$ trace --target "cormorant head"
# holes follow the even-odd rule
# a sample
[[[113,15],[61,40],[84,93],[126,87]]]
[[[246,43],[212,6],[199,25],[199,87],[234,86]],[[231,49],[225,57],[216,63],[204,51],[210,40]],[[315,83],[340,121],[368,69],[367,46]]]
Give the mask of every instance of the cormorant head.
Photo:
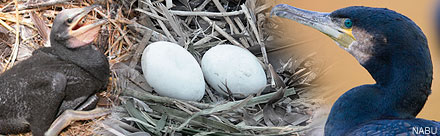
[[[383,8],[376,8],[356,6],[339,9],[330,13],[317,12],[304,10],[284,4],[280,4],[273,8],[271,14],[281,17],[293,20],[316,29],[330,37],[342,48],[348,52],[357,59],[360,64],[367,69],[378,84],[385,84],[393,78],[397,79],[395,73],[403,74],[402,76],[410,76],[404,73],[410,71],[419,72],[423,72],[423,76],[432,76],[432,64],[426,38],[421,29],[412,21],[408,18],[394,11]],[[403,69],[394,69],[399,67]]]
[[[56,17],[54,21],[50,35],[51,46],[54,47],[61,46],[69,48],[69,49],[81,47],[90,44],[96,37],[99,32],[101,25],[105,24],[106,20],[100,20],[94,23],[85,22],[87,14],[97,7],[97,5],[87,7],[83,8],[63,9]]]
[[[339,9],[330,13],[315,12],[301,9],[284,4],[276,5],[272,10],[272,13],[280,17],[287,18],[316,29],[330,37],[342,48],[350,53],[362,64],[364,63],[373,56],[380,55],[384,55],[384,51],[397,50],[400,48],[411,48],[408,46],[418,46],[422,44],[427,47],[426,39],[420,28],[412,21],[408,18],[394,11],[383,8],[376,8],[357,6],[350,7]],[[419,42],[420,43],[408,43],[414,41]]]

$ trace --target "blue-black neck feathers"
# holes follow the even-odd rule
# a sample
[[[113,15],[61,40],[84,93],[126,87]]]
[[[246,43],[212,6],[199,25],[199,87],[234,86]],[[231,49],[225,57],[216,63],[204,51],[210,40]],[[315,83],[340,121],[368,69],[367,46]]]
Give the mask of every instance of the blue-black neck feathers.
[[[398,13],[391,10],[380,8],[358,7],[349,7],[334,11],[329,15],[334,18],[350,18],[353,22],[353,34],[357,40],[347,49],[371,75],[377,84],[360,86],[350,90],[340,97],[334,105],[328,119],[325,130],[327,135],[337,135],[347,133],[353,127],[373,120],[390,119],[413,119],[420,111],[423,107],[431,90],[432,76],[432,64],[429,50],[426,38],[420,28],[412,21],[408,18]]]

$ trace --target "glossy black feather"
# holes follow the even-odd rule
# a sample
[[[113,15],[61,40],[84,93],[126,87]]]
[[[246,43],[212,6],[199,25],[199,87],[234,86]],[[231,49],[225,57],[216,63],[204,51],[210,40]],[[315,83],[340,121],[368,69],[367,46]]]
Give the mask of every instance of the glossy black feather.
[[[334,11],[329,16],[333,18],[348,18],[352,20],[353,24],[352,32],[355,37],[356,41],[347,51],[351,53],[359,62],[371,75],[375,80],[377,84],[369,85],[364,85],[351,89],[344,94],[335,102],[333,106],[325,127],[325,135],[337,136],[344,135],[396,135],[404,133],[412,133],[406,128],[417,127],[429,127],[440,128],[439,122],[417,119],[414,117],[421,111],[431,91],[432,75],[432,65],[431,58],[426,38],[421,29],[412,21],[408,18],[394,11],[382,8],[358,7],[348,7]]]

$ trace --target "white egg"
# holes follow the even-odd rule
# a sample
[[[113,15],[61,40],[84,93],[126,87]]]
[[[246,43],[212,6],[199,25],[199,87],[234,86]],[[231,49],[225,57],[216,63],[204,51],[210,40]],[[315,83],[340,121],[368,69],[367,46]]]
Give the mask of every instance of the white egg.
[[[200,101],[204,95],[205,91],[205,83],[202,71],[198,63],[194,57],[186,50],[182,47],[174,43],[161,41],[159,42],[155,42],[147,46],[143,52],[141,63],[143,72],[146,79],[149,85],[153,87],[154,89],[159,95],[183,100]]]
[[[202,68],[203,73],[207,82],[212,87],[218,92],[225,95],[227,90],[225,86],[226,85],[232,93],[234,97],[242,98],[255,93],[259,92],[265,86],[267,81],[265,72],[263,68],[256,57],[246,49],[232,45],[218,45],[208,50],[204,55],[201,62]]]

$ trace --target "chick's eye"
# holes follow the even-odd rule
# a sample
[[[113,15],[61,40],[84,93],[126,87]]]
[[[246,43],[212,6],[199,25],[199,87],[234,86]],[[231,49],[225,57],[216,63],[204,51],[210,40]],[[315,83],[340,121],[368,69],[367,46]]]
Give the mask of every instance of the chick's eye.
[[[349,19],[345,19],[344,22],[344,26],[347,28],[351,28],[353,26],[353,22]]]
[[[72,23],[73,19],[72,18],[68,18],[67,21],[67,23]]]

